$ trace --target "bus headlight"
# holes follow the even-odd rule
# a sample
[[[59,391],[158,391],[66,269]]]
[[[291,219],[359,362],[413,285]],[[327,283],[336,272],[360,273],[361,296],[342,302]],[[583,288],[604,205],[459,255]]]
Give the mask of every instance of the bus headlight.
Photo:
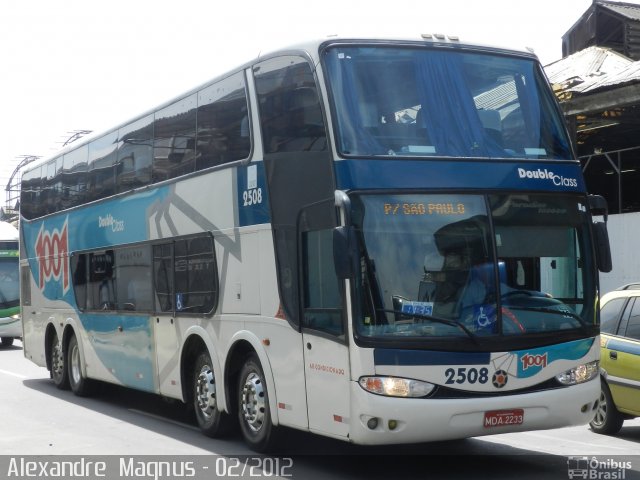
[[[435,386],[433,384],[417,380],[385,376],[368,376],[359,378],[359,385],[365,390],[371,393],[388,396],[412,398],[423,397],[431,393]]]
[[[586,382],[596,377],[599,373],[599,361],[595,361],[572,368],[556,376],[556,378],[562,385],[572,385]]]

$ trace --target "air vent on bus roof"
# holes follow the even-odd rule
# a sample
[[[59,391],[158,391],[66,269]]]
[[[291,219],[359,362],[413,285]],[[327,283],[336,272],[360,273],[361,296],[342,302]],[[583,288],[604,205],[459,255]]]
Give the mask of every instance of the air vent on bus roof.
[[[459,41],[459,37],[454,35],[447,35],[439,33],[432,34],[430,33],[424,33],[420,35],[423,37],[421,38],[425,39],[432,40],[432,39],[441,40],[457,41]]]

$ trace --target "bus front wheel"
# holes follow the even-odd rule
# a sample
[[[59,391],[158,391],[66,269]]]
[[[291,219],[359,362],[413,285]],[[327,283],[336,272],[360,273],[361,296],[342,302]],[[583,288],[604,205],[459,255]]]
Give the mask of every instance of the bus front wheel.
[[[88,396],[91,392],[91,380],[85,377],[82,372],[82,362],[77,339],[75,335],[70,338],[67,350],[67,354],[68,376],[71,389],[76,396]]]
[[[69,388],[69,381],[68,372],[66,366],[64,351],[62,343],[59,339],[57,332],[54,332],[50,339],[49,349],[50,361],[50,368],[51,378],[53,379],[54,383],[58,389],[65,390]]]
[[[218,437],[223,436],[231,430],[233,425],[231,416],[219,410],[217,406],[216,391],[221,386],[217,385],[210,356],[208,352],[203,352],[197,357],[194,368],[194,373],[192,381],[193,389],[193,403],[196,417],[199,427],[204,434],[210,437]]]
[[[277,444],[277,429],[272,423],[269,405],[269,396],[262,367],[256,355],[252,354],[247,359],[240,372],[238,386],[238,413],[241,432],[246,443],[253,450],[259,452],[271,451]]]

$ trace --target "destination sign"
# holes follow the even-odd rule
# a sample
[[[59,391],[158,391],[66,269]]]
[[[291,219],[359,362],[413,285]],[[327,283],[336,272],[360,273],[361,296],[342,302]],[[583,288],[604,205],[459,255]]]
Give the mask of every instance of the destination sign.
[[[464,203],[458,203],[456,204],[450,203],[384,203],[384,215],[464,215],[466,210]]]

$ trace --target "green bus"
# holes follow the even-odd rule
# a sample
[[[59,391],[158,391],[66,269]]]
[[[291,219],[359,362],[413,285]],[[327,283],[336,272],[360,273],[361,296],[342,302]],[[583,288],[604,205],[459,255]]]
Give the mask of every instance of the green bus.
[[[22,338],[22,326],[20,318],[19,258],[18,239],[18,231],[12,224],[5,222],[0,222],[0,338],[2,346],[11,346],[16,338]]]

